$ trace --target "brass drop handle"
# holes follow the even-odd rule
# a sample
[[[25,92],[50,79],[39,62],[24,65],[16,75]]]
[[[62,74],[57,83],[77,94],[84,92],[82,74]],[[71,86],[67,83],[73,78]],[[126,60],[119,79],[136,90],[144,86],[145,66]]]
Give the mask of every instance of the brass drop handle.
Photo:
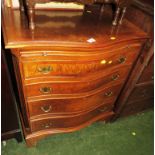
[[[105,112],[108,108],[109,107],[105,107],[101,109],[98,110],[101,112]]]
[[[47,123],[41,126],[44,128],[50,128],[52,125],[51,121],[50,123]]]
[[[111,79],[114,81],[118,79],[120,76],[119,74],[115,74],[113,75],[112,75]]]
[[[45,128],[49,128],[50,127],[47,123],[45,126]]]
[[[106,91],[105,96],[109,97],[113,95],[113,92],[111,91],[108,92],[107,93]]]
[[[51,66],[48,66],[44,67],[39,67],[37,68],[38,72],[41,72],[43,74],[47,74],[51,72],[53,70]]]
[[[119,63],[121,64],[125,63],[126,59],[126,57],[120,57],[118,60]]]
[[[41,106],[41,110],[46,113],[50,112],[52,110],[52,106]]]
[[[43,87],[39,89],[41,93],[47,94],[51,92],[52,90],[52,88],[48,87]]]

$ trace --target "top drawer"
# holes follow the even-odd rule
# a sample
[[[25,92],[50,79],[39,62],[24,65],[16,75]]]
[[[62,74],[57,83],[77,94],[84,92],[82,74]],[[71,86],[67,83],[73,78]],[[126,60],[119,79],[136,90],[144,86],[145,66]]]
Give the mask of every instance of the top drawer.
[[[139,48],[140,50],[140,45],[136,43],[136,46],[132,46],[129,48],[122,48],[118,50],[116,50],[112,52],[102,52],[95,55],[85,55],[79,56],[75,55],[69,56],[61,55],[59,52],[59,55],[52,55],[52,53],[47,55],[48,56],[42,56],[35,57],[34,55],[21,59],[21,62],[25,79],[32,78],[39,78],[54,76],[70,76],[74,77],[83,76],[97,72],[103,70],[109,69],[113,67],[122,67],[119,65],[128,65],[132,63],[135,59],[138,53]]]

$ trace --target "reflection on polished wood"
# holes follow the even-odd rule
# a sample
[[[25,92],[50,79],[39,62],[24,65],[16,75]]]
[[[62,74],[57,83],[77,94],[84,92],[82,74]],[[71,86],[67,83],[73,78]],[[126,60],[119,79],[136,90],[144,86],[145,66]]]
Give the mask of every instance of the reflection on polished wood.
[[[2,14],[2,25],[5,42],[5,47],[11,49],[11,52],[14,64],[14,68],[20,97],[20,104],[22,108],[20,109],[23,131],[28,146],[33,146],[40,139],[49,135],[60,133],[66,133],[78,130],[96,121],[109,121],[115,115],[114,110],[116,101],[128,79],[129,76],[137,60],[148,37],[145,33],[126,20],[121,25],[115,26],[111,25],[112,17],[110,12],[106,12],[102,17],[96,18],[96,13],[86,13],[74,11],[37,11],[35,21],[35,30],[30,29],[24,14],[17,10],[12,10],[4,7]]]
[[[111,16],[107,14],[100,20],[96,18],[95,14],[88,14],[83,16],[82,12],[58,11],[36,11],[36,27],[34,31],[32,31],[28,28],[28,24],[24,17],[23,13],[23,17],[18,10],[12,10],[5,7],[2,14],[3,18],[3,28],[5,32],[4,35],[6,48],[26,47],[31,46],[37,47],[44,46],[52,46],[56,47],[60,46],[67,47],[76,47],[77,44],[81,47],[106,47],[106,45],[110,45],[112,43],[117,43],[121,41],[136,39],[144,37],[145,33],[129,22],[125,19],[123,24],[119,26],[111,26]],[[92,43],[86,41],[91,38],[95,38],[96,42]],[[110,39],[113,35],[116,39],[114,40]]]
[[[57,2],[73,2],[86,5],[100,4],[101,5],[101,9],[100,11],[101,15],[103,14],[104,10],[104,5],[109,4],[111,4],[115,6],[114,17],[112,24],[113,25],[121,24],[126,11],[127,7],[131,4],[132,0],[54,0]],[[27,6],[25,10],[26,11],[28,12],[28,16],[29,24],[30,29],[34,30],[35,28],[35,23],[34,19],[35,15],[35,4],[38,3],[44,3],[53,2],[53,0],[20,0],[21,11],[22,10],[23,12],[24,5],[24,3],[26,7]],[[86,6],[84,11],[87,11]]]

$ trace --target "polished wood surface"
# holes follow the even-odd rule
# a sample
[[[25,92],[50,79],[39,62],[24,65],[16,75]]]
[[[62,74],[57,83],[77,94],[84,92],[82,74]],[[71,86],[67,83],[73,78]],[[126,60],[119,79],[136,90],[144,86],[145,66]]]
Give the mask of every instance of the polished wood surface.
[[[81,112],[89,111],[92,109],[94,109],[99,106],[105,104],[112,102],[112,104],[115,100],[120,91],[121,87],[120,83],[119,85],[118,85],[108,88],[103,89],[101,92],[98,92],[94,94],[91,94],[84,98],[83,96],[74,98],[71,98],[67,99],[67,97],[64,99],[59,97],[56,99],[51,99],[37,100],[28,102],[30,115],[31,116],[35,117],[41,115],[41,117],[44,115],[51,114],[55,115],[57,114],[61,115],[68,114],[72,114]],[[113,93],[109,96],[107,96],[108,91]],[[71,97],[73,97],[72,95]]]
[[[91,89],[96,89],[103,85],[106,86],[107,84],[107,86],[111,84],[116,83],[115,81],[121,81],[125,80],[126,76],[128,75],[127,67],[123,67],[122,69],[118,70],[115,69],[116,71],[109,74],[104,77],[103,76],[101,71],[100,73],[100,77],[97,76],[97,74],[95,74],[94,79],[92,75],[89,81],[86,81],[85,79],[82,81],[77,81],[63,82],[59,81],[55,82],[54,81],[50,81],[47,79],[46,78],[45,82],[26,85],[26,92],[28,97],[41,96],[46,96],[52,94],[70,94],[83,93],[93,90]],[[129,70],[130,68],[130,67],[128,68]],[[102,74],[102,78],[101,76]]]
[[[95,14],[83,14],[82,12],[60,11],[37,11],[36,19],[36,27],[34,31],[30,30],[27,22],[21,14],[19,10],[11,10],[3,7],[3,31],[5,38],[5,42],[6,48],[10,48],[13,59],[20,99],[22,109],[20,110],[23,130],[26,141],[29,146],[35,145],[38,140],[49,135],[57,133],[65,133],[78,130],[96,121],[106,121],[111,119],[114,115],[115,102],[123,89],[137,60],[142,52],[146,41],[148,37],[144,32],[126,20],[124,20],[123,24],[115,27],[111,25],[111,20],[112,16],[107,12],[102,19],[96,18]]]
[[[99,4],[101,5],[100,10],[100,14],[103,14],[105,5],[109,4],[114,5],[115,9],[113,9],[114,13],[114,18],[112,22],[112,25],[122,24],[122,21],[126,12],[127,7],[131,4],[132,0],[100,0],[54,0],[57,2],[72,2],[85,4],[84,14],[87,10],[87,5]],[[34,30],[35,28],[35,19],[34,21],[35,15],[35,4],[40,3],[46,3],[54,1],[52,0],[20,0],[21,11],[22,11],[26,10],[24,11],[28,14],[28,18],[29,24],[30,29]]]
[[[5,48],[26,48],[30,47],[36,51],[39,48],[41,51],[41,47],[47,47],[48,51],[52,45],[52,51],[56,49],[60,49],[61,46],[64,49],[70,47],[74,48],[78,50],[78,48],[90,51],[94,47],[101,48],[115,44],[120,42],[134,40],[141,38],[146,38],[146,34],[131,23],[126,20],[125,19],[122,25],[117,27],[111,26],[110,21],[111,23],[110,16],[106,13],[101,21],[93,14],[89,14],[85,16],[82,16],[82,12],[58,11],[37,11],[36,16],[36,29],[32,32],[28,27],[27,22],[20,12],[20,11],[16,10],[12,10],[8,8],[3,8],[2,16],[2,20],[5,43]],[[91,43],[89,41],[92,37],[95,41]]]
[[[56,117],[55,118],[53,117],[47,116],[42,119],[35,119],[30,122],[31,126],[32,133],[34,131],[36,131],[45,130],[50,128],[54,130],[56,129],[60,130],[66,128],[71,128],[76,127],[89,121],[96,117],[100,117],[106,115],[109,110],[109,113],[112,109],[112,106],[110,105],[106,106],[102,106],[90,112],[82,114],[78,114],[70,116]]]
[[[89,58],[87,54],[79,55],[78,54],[76,58],[76,54],[70,55],[65,58],[61,56],[57,56],[58,54],[54,56],[47,56],[49,55],[53,55],[52,51],[48,53],[46,57],[40,56],[43,58],[37,57],[31,58],[31,60],[27,59],[22,62],[23,70],[25,79],[40,77],[59,76],[68,76],[73,77],[84,76],[100,71],[107,70],[113,67],[121,66],[125,64],[126,65],[130,64],[132,59],[134,59],[135,58],[137,53],[133,51],[138,51],[141,47],[141,45],[139,44],[131,44],[131,45],[125,48],[121,48],[114,51],[114,50],[110,49],[102,50],[94,51],[95,53],[89,54]],[[103,54],[96,54],[100,52],[101,52],[103,51]],[[114,53],[119,52],[117,55]]]

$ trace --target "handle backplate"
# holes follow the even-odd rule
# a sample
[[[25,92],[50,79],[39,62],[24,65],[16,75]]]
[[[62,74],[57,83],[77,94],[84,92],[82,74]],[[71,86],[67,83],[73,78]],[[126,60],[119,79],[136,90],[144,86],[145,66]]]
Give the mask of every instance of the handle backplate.
[[[107,93],[106,91],[105,96],[109,97],[113,95],[113,92],[111,91],[108,92]]]
[[[41,106],[41,110],[46,113],[50,112],[52,110],[52,106]]]
[[[119,74],[115,74],[113,75],[112,75],[111,79],[114,81],[118,79],[120,76]]]
[[[52,124],[50,121],[49,123],[43,124],[42,127],[48,129],[46,128],[50,128],[52,125]]]
[[[121,64],[125,63],[126,59],[126,57],[120,57],[118,60],[119,63]]]
[[[52,89],[51,87],[43,87],[39,89],[41,93],[46,94],[51,93]]]
[[[42,73],[43,74],[47,74],[51,72],[53,70],[51,66],[47,66],[43,67],[39,67],[37,68],[38,72]]]
[[[108,110],[108,107],[103,107],[105,108],[99,109],[100,112],[104,112]]]

